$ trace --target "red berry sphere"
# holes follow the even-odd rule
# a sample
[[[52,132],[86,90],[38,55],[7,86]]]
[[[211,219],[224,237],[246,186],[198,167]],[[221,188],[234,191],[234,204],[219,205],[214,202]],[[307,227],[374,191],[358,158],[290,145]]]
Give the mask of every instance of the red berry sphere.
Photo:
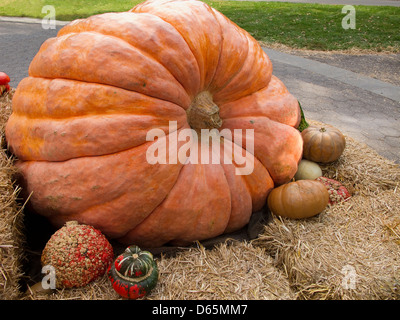
[[[76,221],[70,221],[51,236],[44,249],[41,258],[42,266],[49,265],[55,268],[56,280],[56,288],[62,288],[81,287],[101,276],[105,273],[108,267],[113,260],[113,248],[104,235],[98,230],[91,226],[78,224]]]
[[[4,72],[0,72],[0,96],[4,93],[8,92],[11,89],[9,84],[10,80],[9,76],[5,73]]]
[[[334,204],[344,201],[348,200],[351,196],[350,192],[339,182],[333,179],[328,178],[324,177],[320,177],[315,180],[317,180],[323,183],[327,189],[329,194],[329,204],[333,205]]]

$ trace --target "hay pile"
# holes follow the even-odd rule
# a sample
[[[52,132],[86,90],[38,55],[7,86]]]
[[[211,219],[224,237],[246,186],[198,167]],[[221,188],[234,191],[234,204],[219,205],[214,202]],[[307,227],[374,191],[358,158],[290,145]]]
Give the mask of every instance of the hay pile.
[[[316,217],[303,220],[291,220],[273,216],[258,238],[252,241],[229,240],[218,244],[210,249],[206,249],[200,244],[171,253],[156,256],[161,279],[147,299],[192,299],[196,300],[219,299],[255,299],[259,300],[284,299],[400,299],[400,170],[399,166],[384,158],[363,144],[346,137],[347,146],[341,158],[333,164],[322,166],[324,175],[342,182],[353,195],[348,201],[329,207]],[[20,292],[18,282],[24,275],[21,267],[25,234],[30,225],[23,226],[24,211],[16,204],[18,188],[12,184],[13,162],[4,150],[4,125],[11,111],[10,95],[1,101],[1,123],[2,143],[0,171],[1,198],[0,229],[0,299],[83,299],[81,300],[121,299],[113,290],[106,275],[82,288],[58,290],[50,294]],[[121,252],[119,247],[115,254]]]
[[[264,249],[255,247],[248,242],[228,241],[219,244],[212,250],[205,249],[200,243],[197,247],[185,248],[171,256],[162,255],[156,258],[160,274],[159,283],[146,299],[155,300],[225,300],[229,299],[238,300],[285,300],[294,299],[295,295],[291,290],[286,275],[274,267],[272,258],[266,254]],[[26,295],[23,299],[76,299],[83,300],[106,299],[121,299],[112,289],[108,279],[105,275],[100,279],[91,283],[83,288],[59,290],[54,294],[47,295],[34,293]]]
[[[287,272],[291,286],[299,299],[400,299],[400,169],[398,165],[380,156],[365,145],[346,137],[347,146],[341,158],[334,163],[321,167],[325,176],[338,180],[351,191],[352,196],[348,201],[328,207],[324,212],[313,218],[302,220],[283,219],[275,216],[272,222],[266,226],[263,235],[253,243],[266,249],[273,258],[277,267]]]
[[[16,202],[19,190],[13,188],[12,177],[14,171],[12,159],[7,155],[4,134],[4,130],[5,124],[11,112],[11,101],[14,91],[0,97],[0,178],[0,300],[5,299],[14,299],[18,297],[19,293],[19,280],[22,275],[21,262],[21,258],[23,255],[23,246],[24,238],[22,222],[23,215]]]
[[[276,300],[291,299],[295,297],[290,288],[289,283],[284,273],[274,267],[272,258],[266,254],[264,249],[255,247],[248,242],[236,242],[230,243],[226,242],[219,244],[212,250],[205,249],[200,244],[199,248],[180,252],[174,257],[167,259],[162,259],[160,266],[162,280],[154,293],[154,297],[158,299],[177,299],[186,300],[190,299],[203,300],[217,299],[254,300]]]

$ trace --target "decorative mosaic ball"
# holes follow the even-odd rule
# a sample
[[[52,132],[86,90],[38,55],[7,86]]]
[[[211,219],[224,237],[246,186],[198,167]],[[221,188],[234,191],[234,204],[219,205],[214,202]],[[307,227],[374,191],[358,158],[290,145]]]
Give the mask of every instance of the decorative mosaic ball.
[[[317,180],[323,183],[327,189],[329,194],[329,204],[333,205],[334,204],[344,201],[348,200],[351,196],[350,192],[339,182],[333,179],[328,178],[324,177],[320,177],[315,180]]]
[[[151,290],[155,287],[158,281],[159,275],[157,264],[150,252],[141,250],[137,245],[131,245],[121,254],[120,254],[110,266],[108,270],[108,276],[115,291],[122,297],[130,299],[137,299],[145,296],[149,294]]]
[[[104,274],[113,260],[113,248],[106,238],[100,231],[89,225],[78,224],[78,221],[69,221],[61,228],[54,233],[46,244],[41,257],[42,266],[50,265],[55,268],[56,282],[56,288],[63,288],[82,287]]]

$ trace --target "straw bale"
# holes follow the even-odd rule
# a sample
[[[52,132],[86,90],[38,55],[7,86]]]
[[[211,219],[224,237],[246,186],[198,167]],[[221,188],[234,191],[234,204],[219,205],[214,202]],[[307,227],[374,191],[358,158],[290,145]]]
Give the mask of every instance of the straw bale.
[[[265,249],[253,247],[250,243],[234,241],[231,245],[226,242],[218,245],[213,250],[208,250],[200,245],[199,247],[178,253],[175,257],[163,259],[160,265],[162,271],[161,275],[163,279],[155,294],[154,298],[169,299],[216,299],[223,300],[227,299],[260,300],[273,300],[290,299],[294,297],[289,287],[289,283],[286,275],[274,267],[272,258],[265,254]]]
[[[13,187],[12,177],[14,173],[13,160],[7,153],[5,144],[4,129],[5,124],[11,112],[11,101],[14,91],[13,89],[11,92],[0,97],[0,191],[0,300],[7,299],[16,299],[19,294],[19,280],[22,275],[21,263],[21,259],[23,251],[23,244],[24,240],[21,209],[16,202],[19,193],[19,189]]]
[[[321,165],[324,176],[340,181],[352,192],[352,197],[347,201],[327,207],[322,213],[312,218],[300,220],[294,220],[273,216],[272,222],[267,225],[263,233],[253,244],[264,247],[274,259],[276,266],[287,272],[292,288],[296,293],[298,299],[400,299],[400,166],[382,157],[365,145],[346,136],[346,148],[340,159],[330,165]]]

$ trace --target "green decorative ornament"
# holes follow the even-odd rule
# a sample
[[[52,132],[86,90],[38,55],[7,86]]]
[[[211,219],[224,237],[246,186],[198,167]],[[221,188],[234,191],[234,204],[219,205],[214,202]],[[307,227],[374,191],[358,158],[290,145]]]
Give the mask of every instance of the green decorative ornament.
[[[137,299],[145,296],[149,294],[151,290],[155,287],[158,281],[159,274],[157,266],[152,254],[147,251],[142,251],[137,245],[131,245],[124,252],[115,259],[114,263],[111,264],[108,270],[108,276],[115,291],[124,298],[133,299]]]

